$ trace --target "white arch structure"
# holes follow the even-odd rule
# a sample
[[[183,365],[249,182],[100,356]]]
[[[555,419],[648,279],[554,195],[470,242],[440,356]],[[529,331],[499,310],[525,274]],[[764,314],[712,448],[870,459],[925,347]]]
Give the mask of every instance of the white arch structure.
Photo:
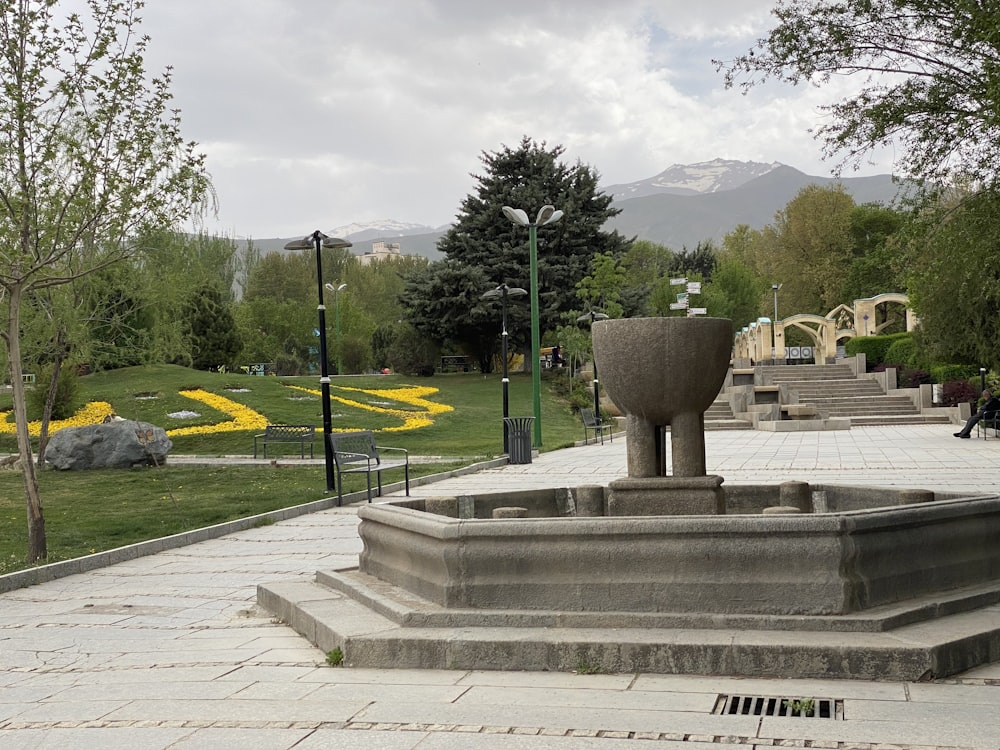
[[[736,333],[734,348],[734,357],[756,361],[772,359],[772,345],[777,349],[777,359],[784,359],[786,328],[795,328],[806,332],[812,341],[817,362],[832,361],[836,358],[838,342],[852,337],[875,335],[895,321],[887,315],[882,323],[877,323],[877,309],[892,304],[902,304],[905,309],[905,331],[912,331],[918,323],[916,317],[909,308],[907,295],[899,293],[884,293],[872,297],[855,300],[852,306],[841,304],[824,316],[812,314],[797,314],[773,323],[770,318],[762,317]]]

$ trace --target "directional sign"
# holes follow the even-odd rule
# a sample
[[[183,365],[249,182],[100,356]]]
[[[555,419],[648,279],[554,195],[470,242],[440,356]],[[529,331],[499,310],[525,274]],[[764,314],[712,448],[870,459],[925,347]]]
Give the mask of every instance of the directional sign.
[[[688,298],[687,293],[676,293],[676,301],[679,303],[686,303]]]
[[[671,310],[682,310],[687,308],[687,305],[684,303],[671,303],[669,306]]]
[[[690,315],[703,315],[707,314],[707,308],[690,308]]]
[[[687,292],[690,294],[701,294],[701,282],[689,282],[687,285]]]
[[[687,283],[687,278],[675,278],[670,280],[670,285],[683,285]]]

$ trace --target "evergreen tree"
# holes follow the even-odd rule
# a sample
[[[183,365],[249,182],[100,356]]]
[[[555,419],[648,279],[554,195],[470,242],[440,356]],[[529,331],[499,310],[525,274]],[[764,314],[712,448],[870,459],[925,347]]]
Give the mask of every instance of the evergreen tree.
[[[236,358],[242,347],[231,309],[226,300],[227,295],[216,284],[208,282],[196,289],[188,303],[186,313],[186,326],[191,345],[191,366],[197,369],[207,370],[235,364]]]
[[[412,277],[403,298],[412,315],[432,305],[447,312],[446,325],[432,322],[426,314],[411,318],[412,324],[439,342],[452,338],[468,348],[466,353],[482,362],[491,360],[498,336],[497,316],[478,301],[469,283],[477,284],[479,294],[502,283],[526,289],[530,287],[528,230],[509,221],[501,212],[504,205],[525,210],[532,219],[543,205],[552,205],[565,213],[561,221],[538,229],[538,278],[539,318],[541,331],[553,330],[560,325],[562,314],[577,308],[576,284],[586,275],[593,255],[608,252],[620,258],[629,244],[620,234],[601,230],[607,220],[619,212],[611,207],[612,197],[598,192],[598,173],[581,163],[570,166],[562,163],[563,147],[548,148],[524,136],[517,148],[503,147],[495,152],[484,152],[481,157],[485,172],[474,176],[478,182],[475,192],[464,199],[456,223],[437,244],[450,266],[445,270],[427,270],[436,276],[433,285],[418,281],[419,274]],[[530,336],[530,305],[510,305],[508,313],[511,346],[523,346]],[[441,297],[427,297],[431,289]],[[445,283],[449,278],[456,283],[450,286]]]

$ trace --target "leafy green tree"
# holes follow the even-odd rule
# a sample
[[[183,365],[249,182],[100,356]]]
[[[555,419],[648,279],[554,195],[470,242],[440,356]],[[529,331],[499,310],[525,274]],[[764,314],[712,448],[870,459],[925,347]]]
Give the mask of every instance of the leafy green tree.
[[[612,318],[622,317],[623,309],[620,300],[626,277],[626,271],[611,252],[595,254],[591,266],[591,272],[577,283],[577,293],[585,308],[584,312],[593,310],[602,312]]]
[[[994,370],[1000,367],[1000,349],[996,346],[1000,336],[1000,266],[997,262],[998,227],[1000,227],[1000,192],[986,191],[959,199],[942,200],[933,211],[929,206],[911,230],[910,277],[909,295],[911,304],[920,319],[919,342],[935,362],[987,366]]]
[[[851,234],[853,239],[853,257],[847,270],[843,286],[843,301],[847,302],[889,292],[904,292],[906,288],[906,263],[900,236],[906,221],[906,216],[900,211],[875,204],[864,204],[856,207],[850,217]]]
[[[653,290],[658,280],[669,274],[672,267],[674,255],[666,246],[644,240],[634,240],[622,259],[622,265],[625,270],[625,281],[620,295],[625,317],[633,317],[650,316],[654,314],[649,302]]]
[[[730,318],[733,322],[734,330],[738,331],[758,319],[770,285],[747,265],[737,258],[723,254],[717,259],[711,281],[703,287],[701,301],[711,317]]]
[[[55,15],[64,8],[58,0],[24,0],[5,4],[0,22],[0,119],[5,125],[0,131],[0,281],[7,313],[2,333],[10,365],[17,439],[24,481],[28,522],[28,561],[47,557],[43,510],[33,463],[22,378],[21,309],[39,290],[65,284],[135,254],[135,239],[149,226],[173,227],[201,208],[211,189],[195,144],[182,140],[178,113],[170,109],[170,73],[149,79],[142,60],[148,38],[139,32],[138,0],[94,0],[61,20]]]
[[[700,241],[694,250],[690,251],[684,248],[681,253],[675,255],[667,270],[668,275],[681,276],[687,276],[693,279],[695,276],[704,281],[710,281],[716,260],[716,249],[712,241]]]
[[[485,172],[476,176],[477,188],[463,200],[455,225],[440,240],[437,248],[445,254],[447,261],[476,274],[465,281],[483,282],[479,294],[504,282],[513,287],[530,288],[528,229],[513,224],[501,213],[504,205],[525,210],[532,219],[543,205],[552,205],[565,213],[561,221],[538,229],[539,326],[543,332],[553,330],[560,324],[562,314],[577,308],[576,283],[586,275],[593,255],[608,252],[618,257],[627,249],[628,242],[616,232],[608,233],[602,229],[608,219],[619,212],[612,207],[612,198],[598,191],[598,173],[581,163],[570,166],[562,162],[563,147],[550,148],[524,137],[516,148],[506,147],[480,155]],[[472,290],[464,284],[450,286],[440,282],[460,272],[451,266],[445,271],[435,270],[436,283],[407,286],[407,308],[413,312],[427,305],[447,312],[452,330],[462,328],[460,339],[479,362],[490,361],[495,344],[497,327],[494,314],[485,315],[483,305],[469,305]],[[509,307],[511,347],[523,346],[530,335],[530,305]],[[443,331],[424,315],[410,322],[441,343]],[[422,288],[456,296],[439,299],[418,296]]]
[[[856,92],[824,108],[829,115],[816,133],[824,141],[826,154],[842,154],[846,164],[859,164],[875,146],[891,144],[904,174],[936,182],[958,172],[978,184],[993,185],[997,180],[1000,151],[1000,49],[997,36],[997,9],[995,3],[959,0],[785,0],[771,10],[778,24],[746,54],[729,61],[716,61],[717,68],[724,71],[727,86],[740,85],[746,90],[772,79],[793,84],[825,85],[835,76],[850,76],[861,82]]]

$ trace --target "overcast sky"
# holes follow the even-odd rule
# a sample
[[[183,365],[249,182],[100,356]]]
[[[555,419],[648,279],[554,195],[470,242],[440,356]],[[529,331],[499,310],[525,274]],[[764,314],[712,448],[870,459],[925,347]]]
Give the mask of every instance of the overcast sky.
[[[830,90],[769,86],[747,97],[725,87],[710,60],[744,52],[769,28],[771,0],[223,0],[148,0],[142,29],[152,38],[147,61],[152,71],[173,66],[175,103],[181,110],[184,136],[202,147],[218,194],[219,216],[206,219],[205,229],[237,237],[292,237],[381,218],[437,226],[451,222],[476,183],[470,174],[481,172],[480,153],[518,144],[522,136],[564,146],[567,162],[579,160],[599,171],[602,186],[650,177],[672,165],[721,158],[784,163],[811,174],[828,175],[832,168],[807,130],[819,123],[818,105],[830,101]],[[884,160],[859,174],[889,173],[891,165]]]

